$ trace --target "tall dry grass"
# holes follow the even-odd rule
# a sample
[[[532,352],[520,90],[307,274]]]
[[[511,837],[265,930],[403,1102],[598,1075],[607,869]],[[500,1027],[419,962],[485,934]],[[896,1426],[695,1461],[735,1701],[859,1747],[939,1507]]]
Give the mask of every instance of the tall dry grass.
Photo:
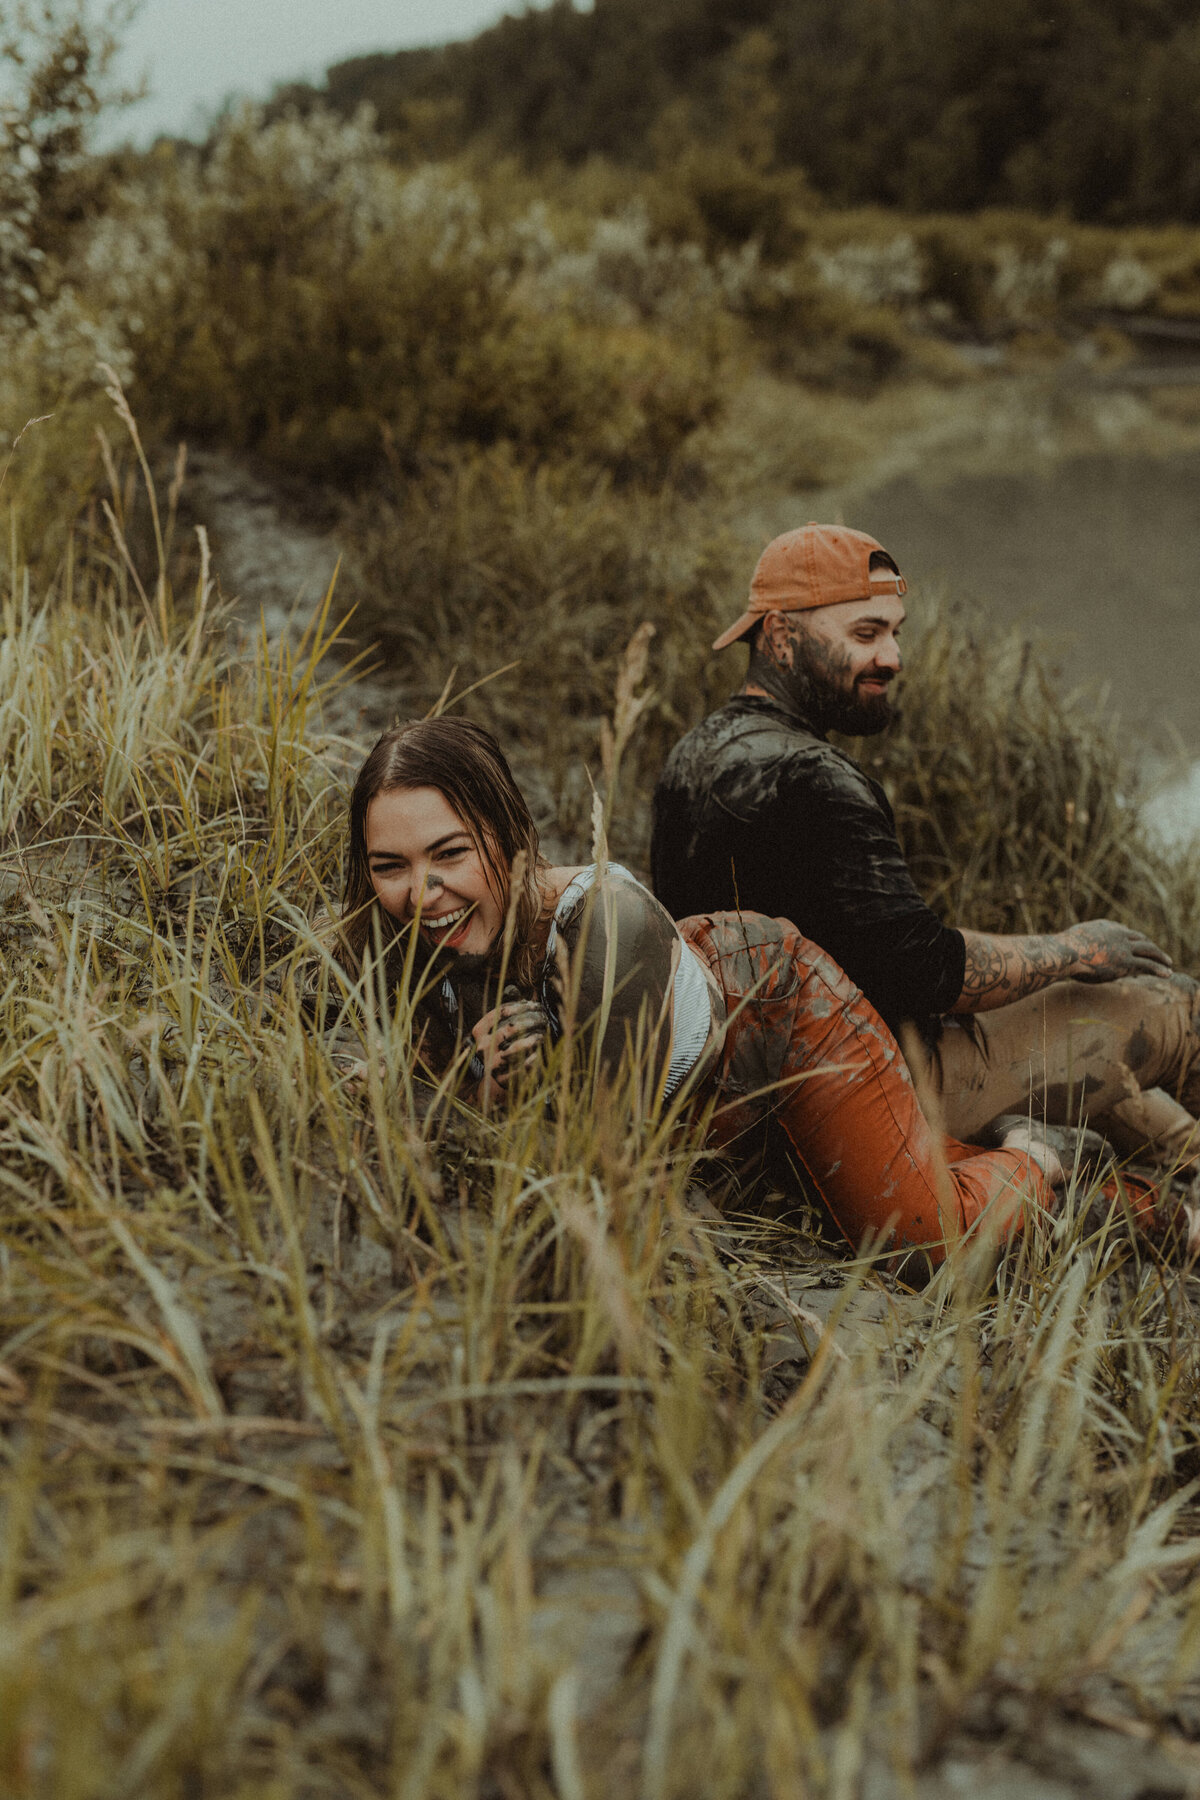
[[[207,581],[177,597],[166,537],[162,564],[80,553],[41,597],[10,568],[0,677],[5,897],[0,929],[0,1789],[15,1796],[492,1795],[854,1795],[869,1769],[906,1791],[1006,1705],[1188,1737],[1199,1719],[1193,1282],[1088,1213],[1085,1194],[1006,1257],[959,1255],[918,1295],[866,1264],[831,1260],[806,1233],[708,1215],[693,1194],[698,1131],[609,1099],[547,1107],[537,1087],[488,1120],[413,1079],[411,997],[354,996],[329,954],[322,913],[337,885],[344,750],[319,734],[327,610],[300,651],[229,642]]]

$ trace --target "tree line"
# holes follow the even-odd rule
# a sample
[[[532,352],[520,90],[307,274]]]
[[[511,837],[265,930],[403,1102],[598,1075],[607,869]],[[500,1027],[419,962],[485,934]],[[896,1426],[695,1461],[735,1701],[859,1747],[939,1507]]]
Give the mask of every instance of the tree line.
[[[1200,220],[1200,17],[1192,0],[1054,0],[866,0],[596,0],[590,11],[556,0],[547,9],[510,16],[472,40],[435,49],[358,58],[330,68],[323,89],[289,88],[276,104],[326,103],[346,113],[369,101],[402,152],[434,157],[472,148],[516,156],[531,169],[598,156],[634,166],[663,167],[687,138],[703,143],[741,133],[745,152],[775,171],[801,169],[820,197],[835,205],[885,204],[916,211],[971,211],[988,206],[1016,206],[1108,223]]]

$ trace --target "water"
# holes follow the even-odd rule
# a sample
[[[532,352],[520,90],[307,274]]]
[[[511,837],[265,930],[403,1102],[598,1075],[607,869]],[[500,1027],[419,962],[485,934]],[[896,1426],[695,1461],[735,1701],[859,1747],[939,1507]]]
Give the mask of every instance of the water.
[[[1091,454],[1020,472],[923,477],[907,474],[856,498],[852,522],[869,531],[892,551],[909,581],[914,609],[919,609],[922,590],[940,589],[974,603],[1001,630],[1019,623],[1033,627],[1047,642],[1051,663],[1067,687],[1085,683],[1099,689],[1113,730],[1128,741],[1130,755],[1158,774],[1159,788],[1146,813],[1162,836],[1177,843],[1200,830],[1200,452],[1169,455]]]

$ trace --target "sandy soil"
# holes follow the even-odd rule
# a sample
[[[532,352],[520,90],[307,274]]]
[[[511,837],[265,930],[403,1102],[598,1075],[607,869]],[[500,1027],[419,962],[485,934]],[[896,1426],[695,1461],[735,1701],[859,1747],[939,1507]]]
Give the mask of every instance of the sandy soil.
[[[207,528],[222,594],[235,602],[236,616],[248,642],[264,628],[272,642],[287,636],[297,643],[336,575],[342,551],[334,535],[314,520],[301,501],[239,458],[208,449],[189,456],[186,496],[191,512]],[[367,672],[327,697],[323,710],[327,729],[365,746],[404,709],[404,690],[401,672],[374,673],[367,658]],[[346,642],[352,655],[364,647],[351,630]],[[340,664],[335,656],[329,660],[328,671],[332,675]]]

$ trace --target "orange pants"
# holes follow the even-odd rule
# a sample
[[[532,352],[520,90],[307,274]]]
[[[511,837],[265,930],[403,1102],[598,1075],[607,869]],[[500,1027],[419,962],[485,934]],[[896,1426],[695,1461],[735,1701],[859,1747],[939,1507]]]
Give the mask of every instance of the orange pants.
[[[1020,1227],[1026,1203],[1051,1207],[1054,1194],[1038,1166],[1021,1150],[983,1151],[945,1138],[939,1146],[919,1106],[913,1082],[895,1039],[868,1001],[833,960],[786,921],[756,914],[721,913],[680,920],[680,934],[705,959],[725,997],[728,1017],[715,1071],[702,1086],[700,1100],[716,1099],[709,1144],[740,1159],[760,1141],[764,1122],[780,1125],[805,1174],[854,1248],[870,1233],[879,1247],[926,1247],[935,1261],[988,1211],[1004,1235]]]

